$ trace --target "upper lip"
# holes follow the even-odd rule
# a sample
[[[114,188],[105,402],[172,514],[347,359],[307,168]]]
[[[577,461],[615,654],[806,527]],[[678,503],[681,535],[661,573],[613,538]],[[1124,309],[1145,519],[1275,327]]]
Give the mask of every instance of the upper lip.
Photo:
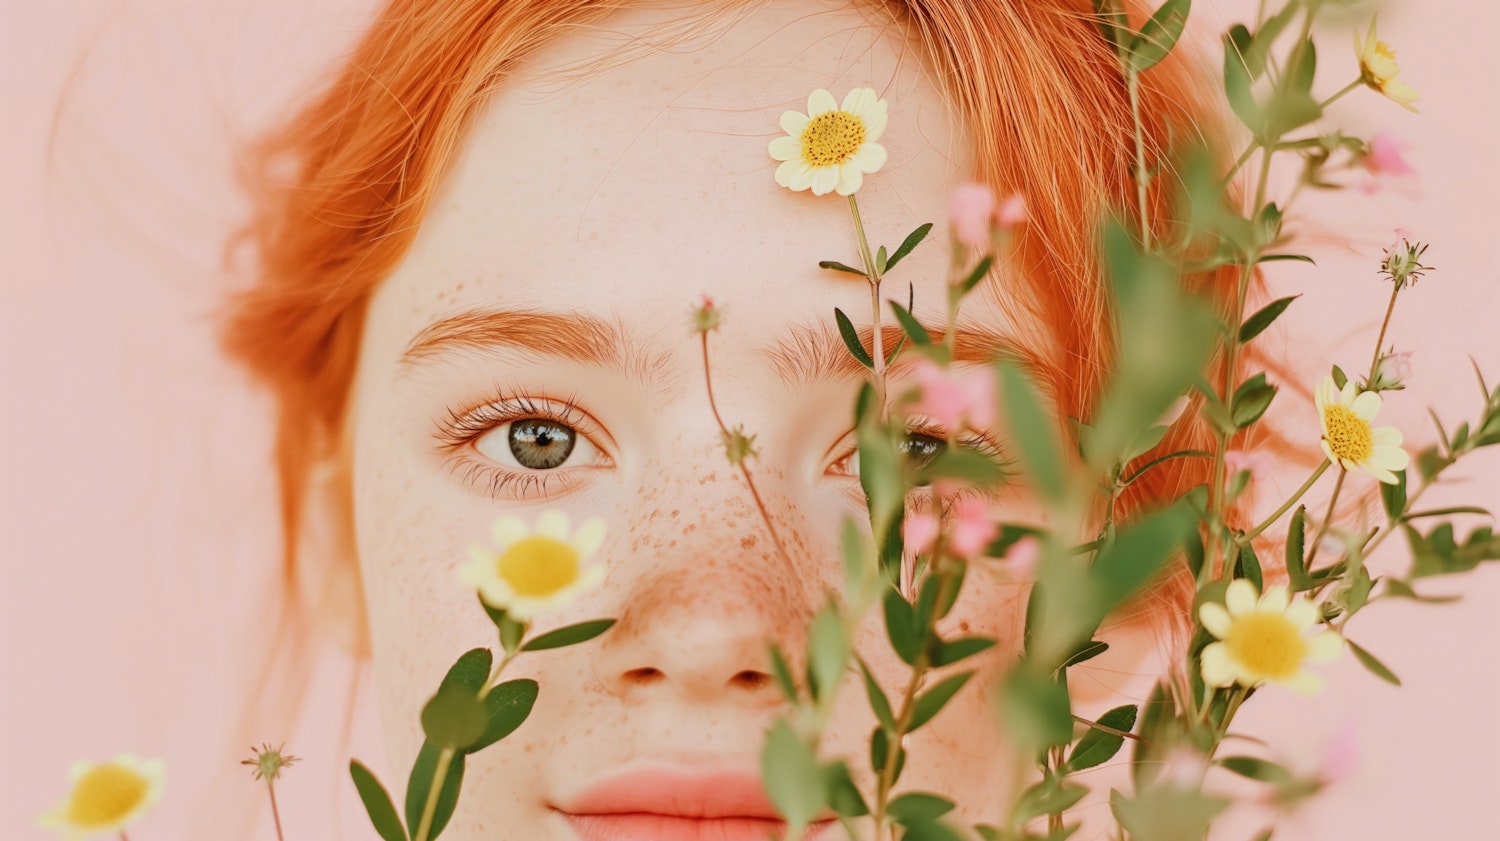
[[[637,814],[645,813],[692,818],[759,818],[781,820],[780,815],[766,793],[759,775],[752,771],[736,768],[697,768],[652,761],[635,761],[621,767],[557,804],[559,811],[575,815]]]

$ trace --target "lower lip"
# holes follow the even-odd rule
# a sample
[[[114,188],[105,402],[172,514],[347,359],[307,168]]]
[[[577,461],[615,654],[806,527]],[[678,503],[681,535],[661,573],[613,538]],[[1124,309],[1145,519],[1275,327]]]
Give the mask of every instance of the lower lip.
[[[564,815],[582,841],[764,841],[768,838],[779,837],[784,828],[783,822],[770,819],[746,817],[697,818],[647,813],[592,815]],[[803,835],[804,841],[818,841],[832,825],[834,821],[821,821],[811,825]]]

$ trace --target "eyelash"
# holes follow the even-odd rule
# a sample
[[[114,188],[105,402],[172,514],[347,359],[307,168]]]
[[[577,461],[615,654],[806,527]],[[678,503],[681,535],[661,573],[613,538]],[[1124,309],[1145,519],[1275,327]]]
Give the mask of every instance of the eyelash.
[[[447,416],[438,421],[435,435],[444,454],[453,461],[452,468],[465,483],[497,497],[504,495],[522,498],[537,496],[545,499],[555,483],[573,481],[567,468],[523,472],[482,461],[465,453],[479,437],[506,423],[524,419],[543,419],[572,427],[593,442],[588,416],[578,408],[576,396],[571,396],[560,403],[539,398],[520,389],[508,390],[496,385],[496,393],[509,396],[448,411]]]
[[[955,442],[958,446],[968,448],[996,462],[1001,468],[1002,480],[999,486],[988,488],[963,487],[954,495],[958,497],[973,495],[992,500],[999,498],[1011,484],[1011,480],[1015,475],[1013,459],[1002,444],[988,435],[969,430],[959,436]],[[911,423],[906,431],[907,435],[920,435],[945,441],[949,430],[917,416],[910,416]],[[850,461],[857,452],[857,448],[851,448],[848,453],[833,463],[835,467]],[[917,494],[907,502],[908,514],[913,513],[912,506],[921,502],[922,494]],[[858,497],[863,502],[862,491]]]

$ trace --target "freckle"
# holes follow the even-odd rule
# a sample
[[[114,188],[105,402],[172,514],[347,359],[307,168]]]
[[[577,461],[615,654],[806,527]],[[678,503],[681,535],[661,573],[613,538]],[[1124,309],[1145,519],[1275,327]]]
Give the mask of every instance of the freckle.
[[[683,529],[682,534],[685,536],[690,533],[697,529],[697,524],[689,524]]]
[[[670,517],[674,519],[678,518],[680,514],[680,509],[675,509],[670,512]]]
[[[750,549],[754,547],[758,541],[757,535],[751,534],[741,539],[740,543],[741,549]]]
[[[678,541],[673,539],[668,544],[668,548],[676,548]]]

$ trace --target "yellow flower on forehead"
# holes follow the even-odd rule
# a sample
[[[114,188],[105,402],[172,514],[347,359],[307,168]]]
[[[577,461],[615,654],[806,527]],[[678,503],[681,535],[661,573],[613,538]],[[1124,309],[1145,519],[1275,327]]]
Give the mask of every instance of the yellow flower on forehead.
[[[51,810],[37,817],[37,825],[62,831],[64,838],[75,841],[101,833],[117,833],[147,815],[160,797],[165,777],[165,762],[160,759],[145,759],[129,754],[121,754],[107,762],[79,761],[70,768],[72,791]]]
[[[505,610],[518,621],[528,621],[540,613],[564,605],[582,591],[597,585],[603,580],[604,570],[602,565],[587,563],[603,544],[605,532],[603,520],[591,517],[570,534],[568,518],[562,511],[543,512],[536,520],[534,529],[517,517],[508,515],[498,518],[491,529],[495,547],[470,546],[471,560],[458,569],[458,576],[464,584],[477,590],[487,605]]]
[[[1321,687],[1321,679],[1306,670],[1305,664],[1330,661],[1342,651],[1343,639],[1336,632],[1325,630],[1306,636],[1318,619],[1318,608],[1304,597],[1289,598],[1287,587],[1276,585],[1258,595],[1255,585],[1243,578],[1229,583],[1224,604],[1208,602],[1200,606],[1199,615],[1203,627],[1219,640],[1205,647],[1201,655],[1201,673],[1206,685],[1219,687],[1235,684],[1248,688],[1267,682],[1282,683],[1309,695]]]
[[[795,191],[811,189],[815,196],[835,191],[842,196],[852,195],[861,188],[864,174],[877,172],[887,160],[887,151],[878,142],[887,123],[887,104],[870,88],[856,88],[847,94],[841,106],[837,105],[831,93],[823,89],[816,90],[809,96],[807,114],[788,110],[781,115],[780,125],[787,135],[770,141],[769,152],[772,158],[781,162],[776,171],[776,183]]]
[[[1404,82],[1395,78],[1401,70],[1395,59],[1395,51],[1385,42],[1377,39],[1375,22],[1373,18],[1368,32],[1363,42],[1355,33],[1355,48],[1361,71],[1361,80],[1368,86],[1416,114],[1417,110],[1412,104],[1419,98],[1418,93]]]
[[[1403,438],[1399,430],[1392,427],[1373,427],[1371,422],[1383,406],[1381,396],[1374,392],[1358,392],[1354,382],[1347,382],[1342,390],[1338,389],[1331,377],[1324,377],[1315,390],[1315,403],[1322,429],[1321,447],[1328,459],[1346,470],[1362,470],[1384,484],[1394,484],[1398,481],[1393,471],[1404,469],[1409,464],[1409,455],[1401,446]]]

